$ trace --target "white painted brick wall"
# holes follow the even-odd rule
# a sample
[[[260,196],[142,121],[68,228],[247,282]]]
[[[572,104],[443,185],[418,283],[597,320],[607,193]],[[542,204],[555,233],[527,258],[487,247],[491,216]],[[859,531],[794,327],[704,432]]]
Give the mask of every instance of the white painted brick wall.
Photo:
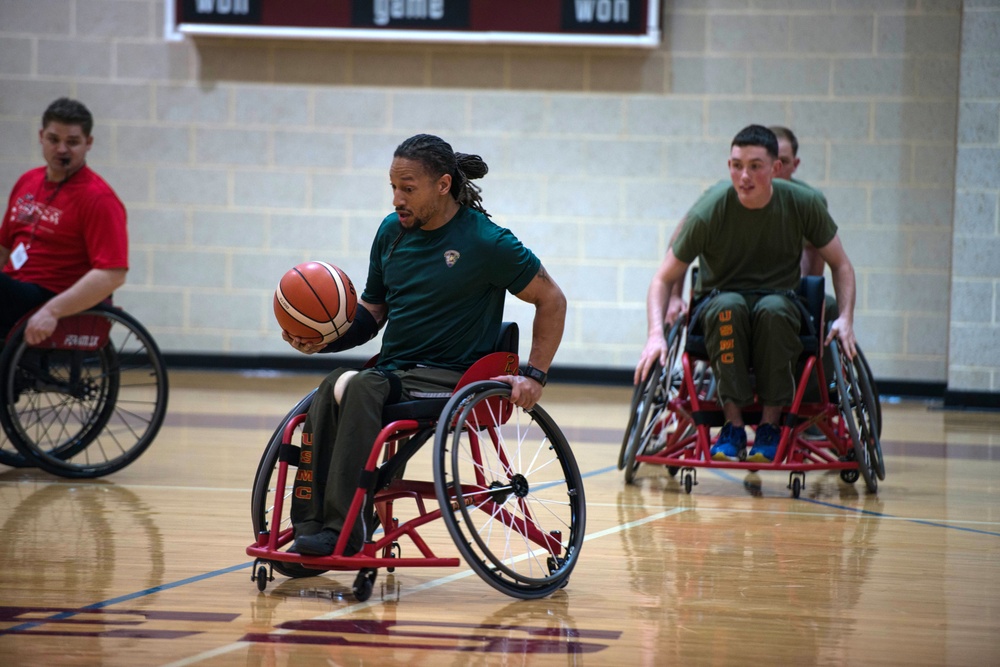
[[[633,364],[644,339],[645,290],[678,220],[705,187],[723,178],[730,137],[748,122],[789,125],[800,135],[801,178],[824,190],[859,277],[858,334],[879,377],[941,382],[958,389],[1000,391],[1000,171],[1000,9],[994,0],[676,0],[664,5],[664,46],[652,51],[222,39],[163,41],[163,0],[0,0],[0,176],[6,189],[23,170],[40,162],[36,134],[41,110],[58,95],[78,96],[93,109],[97,122],[91,162],[119,191],[129,210],[133,270],[118,299],[148,325],[164,350],[237,354],[290,353],[274,326],[270,298],[279,276],[296,262],[321,258],[341,264],[362,289],[371,234],[391,205],[386,173],[394,147],[413,132],[438,132],[461,151],[483,154],[492,171],[482,182],[486,207],[537,251],[571,299],[566,336],[556,363],[625,369]],[[511,298],[508,315],[520,319],[524,350],[529,345],[531,309]]]

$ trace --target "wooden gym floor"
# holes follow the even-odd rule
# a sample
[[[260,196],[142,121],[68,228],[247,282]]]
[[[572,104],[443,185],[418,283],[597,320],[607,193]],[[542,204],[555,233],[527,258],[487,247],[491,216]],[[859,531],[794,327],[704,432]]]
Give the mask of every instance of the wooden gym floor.
[[[150,450],[132,466],[105,479],[74,482],[33,470],[0,469],[0,665],[77,665],[538,665],[794,664],[807,665],[1000,665],[1000,413],[946,411],[922,402],[885,400],[883,437],[888,473],[876,498],[834,474],[810,473],[800,500],[791,499],[785,474],[702,470],[690,496],[664,470],[643,468],[635,486],[626,486],[615,465],[631,392],[626,388],[550,385],[542,403],[569,436],[585,479],[588,509],[587,540],[568,588],[540,601],[519,601],[495,591],[466,568],[380,571],[371,600],[358,604],[350,593],[353,572],[294,580],[278,576],[261,595],[250,580],[250,487],[261,450],[282,415],[318,381],[318,376],[172,372],[168,421]],[[445,555],[455,554],[442,523],[425,534]],[[410,475],[429,468],[430,454],[422,451],[410,465]]]

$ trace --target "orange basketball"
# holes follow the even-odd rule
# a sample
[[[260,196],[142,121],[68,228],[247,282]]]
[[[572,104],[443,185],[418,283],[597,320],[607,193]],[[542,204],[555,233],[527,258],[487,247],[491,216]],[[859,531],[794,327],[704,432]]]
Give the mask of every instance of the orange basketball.
[[[347,330],[354,318],[357,305],[357,294],[349,277],[339,267],[320,261],[299,264],[284,274],[274,295],[273,306],[276,318],[282,329],[291,335],[312,342],[330,343],[338,338]]]

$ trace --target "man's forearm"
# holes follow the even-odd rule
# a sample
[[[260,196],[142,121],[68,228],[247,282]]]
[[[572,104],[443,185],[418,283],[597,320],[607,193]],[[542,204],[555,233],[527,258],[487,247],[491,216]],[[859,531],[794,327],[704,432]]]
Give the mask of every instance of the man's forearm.
[[[831,267],[832,275],[839,313],[841,317],[847,317],[849,322],[853,322],[856,297],[856,280],[853,267],[850,263],[846,262],[835,268]]]
[[[657,275],[651,282],[647,295],[647,318],[648,330],[647,335],[662,335],[665,321],[665,309],[671,296],[682,289],[682,284],[664,284]]]
[[[528,363],[538,369],[547,372],[561,342],[565,324],[566,302],[560,291],[559,298],[551,298],[537,304],[532,327],[532,343]]]
[[[60,318],[75,314],[92,307],[109,297],[118,288],[125,282],[126,269],[91,269],[74,284],[48,301],[45,306],[54,317]]]

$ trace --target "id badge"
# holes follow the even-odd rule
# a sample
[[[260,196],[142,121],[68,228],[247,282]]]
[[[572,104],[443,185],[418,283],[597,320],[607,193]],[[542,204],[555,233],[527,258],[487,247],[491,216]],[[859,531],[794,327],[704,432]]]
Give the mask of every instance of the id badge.
[[[21,242],[16,247],[9,257],[12,265],[15,270],[19,270],[28,260],[28,255],[27,250],[23,242]]]

